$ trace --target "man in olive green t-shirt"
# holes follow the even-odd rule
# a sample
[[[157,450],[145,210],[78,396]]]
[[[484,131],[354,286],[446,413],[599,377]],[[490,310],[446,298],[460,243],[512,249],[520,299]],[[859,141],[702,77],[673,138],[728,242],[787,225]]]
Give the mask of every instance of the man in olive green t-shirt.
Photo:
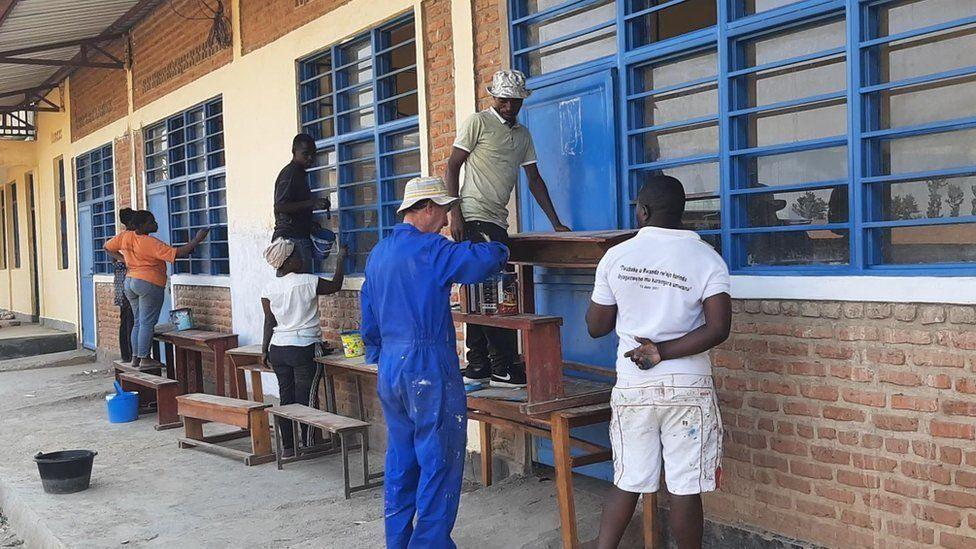
[[[570,231],[560,221],[553,206],[547,187],[538,170],[534,146],[528,129],[518,123],[517,116],[524,100],[532,92],[526,88],[524,74],[518,71],[505,70],[496,72],[488,92],[494,97],[494,106],[471,116],[466,120],[454,142],[445,177],[449,193],[462,199],[452,210],[450,226],[454,240],[508,242],[508,202],[518,181],[520,167],[525,170],[530,190],[556,231]],[[490,382],[493,386],[520,387],[526,384],[524,367],[514,366],[517,349],[516,331],[468,324],[466,338],[468,364],[464,376],[466,382]],[[460,186],[459,175],[461,165],[465,165],[464,185]]]

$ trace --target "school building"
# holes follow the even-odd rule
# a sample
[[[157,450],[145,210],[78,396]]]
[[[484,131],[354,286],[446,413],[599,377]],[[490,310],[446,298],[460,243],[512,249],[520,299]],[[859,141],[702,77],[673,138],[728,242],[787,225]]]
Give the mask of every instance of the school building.
[[[174,266],[165,308],[191,307],[196,325],[239,334],[242,344],[260,342],[263,319],[258,294],[272,274],[260,255],[272,232],[272,187],[297,131],[317,138],[319,158],[309,177],[314,190],[331,197],[334,212],[319,215],[351,249],[345,291],[320,301],[327,337],[358,327],[361,274],[370,248],[390,231],[405,181],[419,174],[442,175],[458,124],[490,102],[485,88],[498,68],[522,69],[534,90],[522,111],[559,216],[575,231],[634,227],[632,200],[644,177],[662,172],[682,179],[689,197],[686,223],[720,251],[733,273],[734,335],[712,354],[726,432],[721,490],[706,497],[706,516],[722,531],[756,532],[755,546],[783,546],[785,538],[833,547],[976,547],[976,63],[976,4],[970,0],[54,0],[0,1],[0,184],[0,307],[77,334],[80,343],[109,357],[117,353],[118,308],[113,305],[112,266],[101,246],[118,230],[116,211],[126,206],[154,211],[162,240],[184,244],[199,227],[214,227],[206,244]],[[612,368],[616,339],[590,340],[582,322],[592,284],[591,271],[543,269],[536,272],[537,309],[564,317],[563,352],[568,360]],[[513,469],[552,458],[545,443],[507,435],[496,442]],[[550,231],[549,223],[524,187],[513,202],[513,220],[520,231]],[[73,65],[6,64],[12,57],[71,60]],[[356,399],[348,385],[340,385],[340,400],[352,407]],[[605,464],[579,470],[608,479]],[[578,436],[607,437],[605,425]],[[378,402],[370,402],[369,415],[381,421]]]

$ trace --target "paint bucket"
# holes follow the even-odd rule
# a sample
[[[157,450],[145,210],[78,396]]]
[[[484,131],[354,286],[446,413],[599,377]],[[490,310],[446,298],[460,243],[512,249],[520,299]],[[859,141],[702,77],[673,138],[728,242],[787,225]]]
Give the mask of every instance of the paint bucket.
[[[310,236],[313,249],[313,258],[318,261],[326,259],[330,254],[333,248],[337,238],[334,232],[326,228],[322,228],[314,232]]]
[[[58,494],[67,494],[89,489],[94,456],[98,453],[90,450],[68,450],[48,453],[39,452],[34,456],[34,460],[37,465],[45,493]]]
[[[174,325],[176,331],[188,330],[193,328],[192,311],[190,308],[171,309],[169,317],[170,323]]]
[[[124,391],[118,381],[115,381],[116,394],[106,395],[106,402],[109,421],[112,423],[123,423],[138,420],[139,392]]]
[[[354,358],[363,356],[365,353],[364,343],[359,332],[353,331],[340,333],[340,337],[342,344],[345,358]]]

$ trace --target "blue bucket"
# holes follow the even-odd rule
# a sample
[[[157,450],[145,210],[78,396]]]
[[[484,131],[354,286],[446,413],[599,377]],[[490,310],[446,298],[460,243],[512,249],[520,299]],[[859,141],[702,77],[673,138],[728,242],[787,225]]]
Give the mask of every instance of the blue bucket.
[[[326,228],[322,228],[309,235],[313,245],[313,255],[314,259],[320,261],[326,259],[330,254],[333,248],[337,238],[334,232]]]
[[[107,395],[106,399],[109,421],[112,423],[122,423],[134,421],[138,419],[139,396],[137,392],[123,391],[121,386],[117,380],[115,383],[116,393],[112,395]]]

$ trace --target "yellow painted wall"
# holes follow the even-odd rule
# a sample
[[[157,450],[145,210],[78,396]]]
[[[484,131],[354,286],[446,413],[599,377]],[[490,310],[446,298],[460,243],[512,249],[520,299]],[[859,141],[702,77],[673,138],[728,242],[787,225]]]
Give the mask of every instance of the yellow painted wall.
[[[20,313],[31,314],[31,282],[29,266],[27,231],[27,206],[26,201],[27,191],[25,183],[28,174],[35,170],[36,162],[36,147],[34,142],[14,141],[0,141],[0,183],[5,197],[6,213],[5,217],[6,227],[6,268],[0,271],[0,307]],[[13,258],[14,237],[12,232],[13,224],[11,212],[11,185],[16,185],[18,198],[19,235],[21,259],[20,268],[15,268]]]
[[[36,194],[38,218],[38,235],[40,295],[40,314],[42,318],[56,320],[78,325],[78,273],[77,234],[75,188],[73,174],[73,151],[70,135],[70,111],[67,104],[63,113],[37,113],[38,132],[36,144]],[[68,265],[66,269],[59,268],[59,190],[55,170],[55,159],[60,156],[64,159],[67,206],[68,254]],[[64,97],[69,97],[66,87]]]

